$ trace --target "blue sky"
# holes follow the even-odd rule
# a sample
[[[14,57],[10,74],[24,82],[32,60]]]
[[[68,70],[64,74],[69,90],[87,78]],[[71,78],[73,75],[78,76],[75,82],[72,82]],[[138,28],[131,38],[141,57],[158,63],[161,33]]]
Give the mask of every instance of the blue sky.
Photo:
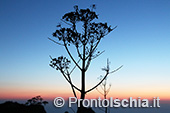
[[[3,93],[1,97],[8,92],[16,94],[19,93],[31,95],[41,94],[46,96],[55,94],[58,92],[63,92],[66,90],[71,91],[69,86],[59,72],[56,71],[48,65],[50,61],[49,55],[56,57],[60,55],[67,55],[63,48],[55,44],[47,39],[48,37],[52,37],[52,33],[56,30],[56,26],[60,21],[61,17],[66,13],[73,10],[73,6],[77,5],[81,8],[86,8],[95,3],[97,7],[96,11],[99,15],[99,21],[106,22],[114,27],[114,26],[118,26],[114,31],[104,38],[98,48],[100,50],[105,50],[105,53],[93,62],[87,76],[87,88],[91,87],[98,82],[97,78],[101,73],[101,68],[105,66],[107,57],[111,62],[111,69],[124,65],[124,67],[113,75],[109,77],[109,81],[112,85],[112,90],[116,95],[117,97],[121,93],[126,93],[130,95],[130,91],[139,94],[142,92],[143,96],[161,96],[167,99],[167,97],[170,93],[168,88],[170,87],[170,69],[170,50],[170,20],[170,1],[168,0],[119,0],[97,1],[98,0],[90,1],[91,0],[85,1],[81,0],[77,1],[69,0],[56,1],[52,0],[51,1],[39,0],[36,1],[32,0],[0,0],[0,16],[1,14],[0,23],[0,54],[0,88]],[[73,77],[75,84],[79,86],[79,72],[76,70]],[[49,94],[44,93],[49,91]]]

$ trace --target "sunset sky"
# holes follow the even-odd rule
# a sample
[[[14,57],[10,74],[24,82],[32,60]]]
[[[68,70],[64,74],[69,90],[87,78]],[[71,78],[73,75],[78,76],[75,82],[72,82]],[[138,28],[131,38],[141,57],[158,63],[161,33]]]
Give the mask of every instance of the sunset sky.
[[[49,1],[41,0],[0,0],[0,78],[0,99],[27,99],[39,95],[45,98],[53,98],[59,96],[66,98],[73,95],[71,89],[71,88],[60,73],[49,66],[50,60],[49,54],[53,57],[57,57],[61,55],[68,56],[63,47],[57,45],[49,40],[48,37],[53,38],[52,34],[56,29],[56,25],[60,22],[61,17],[66,13],[74,10],[72,6],[77,5],[81,8],[87,8],[96,3],[96,11],[99,16],[99,21],[106,22],[113,27],[118,26],[115,30],[105,37],[99,45],[98,50],[106,50],[103,54],[92,62],[92,63],[86,77],[87,90],[99,82],[98,77],[104,73],[100,70],[106,65],[107,57],[111,63],[110,67],[113,70],[122,65],[124,66],[115,73],[108,76],[108,84],[112,84],[108,97],[122,98],[137,97],[151,99],[158,96],[163,100],[170,100],[170,0],[113,0],[103,1],[96,0],[90,1],[92,0],[64,0],[60,1],[54,0]],[[80,72],[76,69],[72,76],[73,83],[80,87]],[[95,98],[101,96],[96,90],[94,90],[86,95],[87,98]]]

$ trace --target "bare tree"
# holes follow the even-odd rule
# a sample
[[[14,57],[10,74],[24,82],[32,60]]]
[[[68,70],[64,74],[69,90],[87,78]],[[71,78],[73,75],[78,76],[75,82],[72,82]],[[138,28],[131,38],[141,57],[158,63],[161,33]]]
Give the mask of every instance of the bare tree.
[[[100,84],[100,89],[99,88],[96,88],[96,89],[104,97],[104,99],[107,99],[107,96],[109,92],[111,87],[111,84],[109,84],[109,87],[107,87],[107,79],[108,77],[104,79],[103,82]],[[107,70],[110,70],[110,68],[109,65],[110,63],[109,63],[109,60],[107,59],[107,67],[102,68],[103,71],[107,71]],[[104,111],[105,113],[108,113],[108,107],[105,107],[105,109],[99,108],[101,111]],[[99,80],[102,80],[103,77],[102,75],[99,77]],[[105,105],[107,105],[106,101],[105,101]],[[101,90],[100,89],[101,89]]]
[[[59,70],[66,80],[70,85],[72,89],[74,95],[77,99],[76,90],[80,92],[80,97],[82,100],[85,99],[85,94],[93,90],[101,84],[106,78],[110,73],[108,69],[105,74],[98,84],[87,90],[86,89],[85,79],[86,77],[86,73],[90,65],[92,60],[96,58],[104,52],[97,51],[97,48],[103,37],[104,37],[116,28],[117,26],[113,28],[106,23],[98,22],[92,22],[96,19],[98,19],[98,16],[95,11],[94,13],[95,5],[91,5],[93,6],[91,8],[83,9],[79,9],[78,6],[74,6],[74,11],[67,13],[63,16],[61,20],[65,25],[70,26],[68,27],[62,27],[62,25],[61,24],[57,25],[57,30],[53,33],[53,37],[57,39],[53,39],[49,38],[50,40],[59,45],[63,46],[71,59],[71,61],[65,57],[61,56],[57,58],[52,58],[50,55],[51,61],[50,66],[56,69],[57,70]],[[72,83],[71,75],[75,68],[77,68],[80,70],[81,74],[81,88],[79,88]],[[78,59],[77,60],[68,47],[73,46],[77,52]],[[78,109],[77,113],[81,113],[85,109],[81,103],[80,107]],[[72,68],[74,69],[69,69],[69,68],[71,62],[72,61],[76,66]],[[81,23],[82,30],[79,29],[78,24],[79,23]]]

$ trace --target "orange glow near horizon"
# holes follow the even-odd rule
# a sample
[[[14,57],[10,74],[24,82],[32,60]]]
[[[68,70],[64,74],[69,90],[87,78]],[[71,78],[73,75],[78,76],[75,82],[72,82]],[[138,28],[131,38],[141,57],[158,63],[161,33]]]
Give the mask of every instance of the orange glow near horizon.
[[[56,97],[62,97],[66,99],[69,97],[74,97],[74,96],[71,90],[61,90],[61,89],[57,91],[55,90],[50,89],[42,90],[24,90],[16,90],[12,89],[14,90],[1,90],[0,97],[0,99],[29,99],[35,96],[40,95],[44,98],[47,99],[54,99]],[[148,99],[150,100],[154,98],[152,97],[158,97],[162,100],[170,100],[169,93],[170,95],[170,92],[156,91],[149,92],[147,91],[132,90],[126,91],[116,90],[114,91],[110,91],[108,95],[107,94],[108,99],[109,97],[123,99],[128,99],[129,97],[136,98],[140,97],[144,99]],[[95,90],[91,92],[86,94],[86,98],[90,99],[95,98],[102,97],[100,98],[104,97]],[[80,94],[78,92],[77,95],[79,99]]]
[[[27,86],[13,86],[15,85],[11,86],[0,87],[0,99],[29,99],[36,96],[40,95],[42,98],[47,99],[53,99],[57,97],[62,97],[66,99],[69,97],[74,97],[74,96],[70,87],[69,86],[34,86],[29,87]],[[158,97],[162,100],[170,100],[169,94],[170,96],[170,90],[169,90],[165,87],[151,86],[145,87],[147,86],[142,86],[140,87],[132,85],[119,85],[119,87],[115,86],[112,86],[110,91],[107,96],[109,99],[109,97],[123,99],[125,98],[126,99],[130,97],[137,98],[139,97],[148,99],[150,100],[154,98],[152,97]],[[92,92],[86,94],[86,98],[91,99],[89,98],[94,98],[103,97],[97,90],[93,90]],[[77,94],[78,98],[80,97],[80,93],[78,91]]]

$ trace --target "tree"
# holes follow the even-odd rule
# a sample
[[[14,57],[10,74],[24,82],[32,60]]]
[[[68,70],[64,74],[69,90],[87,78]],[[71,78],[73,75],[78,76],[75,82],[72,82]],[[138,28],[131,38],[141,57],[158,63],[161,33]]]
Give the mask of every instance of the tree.
[[[50,66],[60,71],[66,80],[70,85],[72,89],[74,95],[77,99],[76,91],[75,90],[79,91],[81,95],[80,96],[81,100],[85,99],[85,94],[93,90],[101,84],[110,73],[108,69],[106,72],[104,76],[101,80],[100,82],[90,89],[86,90],[85,77],[86,79],[86,73],[90,65],[92,60],[96,58],[104,52],[97,51],[97,48],[102,38],[103,38],[117,27],[117,26],[113,28],[106,23],[98,22],[92,22],[97,19],[98,19],[98,16],[94,10],[95,9],[95,5],[91,5],[93,6],[91,8],[83,9],[79,9],[78,6],[74,6],[74,11],[65,14],[62,18],[62,22],[69,27],[64,27],[60,24],[57,25],[57,30],[53,33],[53,37],[57,39],[53,39],[49,38],[50,40],[59,45],[63,46],[71,59],[72,60],[70,60],[63,56],[61,56],[57,58],[53,58],[50,56],[51,59]],[[71,77],[71,75],[75,68],[79,69],[81,73],[81,88],[79,88],[73,84]],[[76,61],[75,57],[72,54],[70,48],[69,50],[70,45],[76,48],[78,58]],[[75,64],[75,67],[71,70],[69,69],[71,61]],[[81,104],[77,112],[81,112],[81,113],[84,108],[82,104]],[[78,28],[78,23],[81,23],[82,27],[82,31],[81,32]]]
[[[43,98],[41,96],[37,96],[35,97],[34,97],[28,100],[26,100],[28,101],[24,104],[28,106],[29,105],[45,105],[49,103],[47,101],[43,101]]]
[[[97,87],[96,90],[105,98],[103,99],[107,99],[107,96],[110,90],[111,86],[111,85],[110,83],[108,89],[107,86],[107,78],[103,79],[105,80],[100,84],[100,87],[102,91],[100,91]],[[109,61],[107,58],[107,67],[102,68],[102,70],[104,70],[105,71],[110,69],[109,65]],[[102,108],[98,108],[101,110],[105,112],[106,113],[108,113],[108,109],[106,106],[104,110]],[[103,77],[102,74],[99,78],[100,81]],[[105,105],[107,105],[106,101],[105,100]]]

